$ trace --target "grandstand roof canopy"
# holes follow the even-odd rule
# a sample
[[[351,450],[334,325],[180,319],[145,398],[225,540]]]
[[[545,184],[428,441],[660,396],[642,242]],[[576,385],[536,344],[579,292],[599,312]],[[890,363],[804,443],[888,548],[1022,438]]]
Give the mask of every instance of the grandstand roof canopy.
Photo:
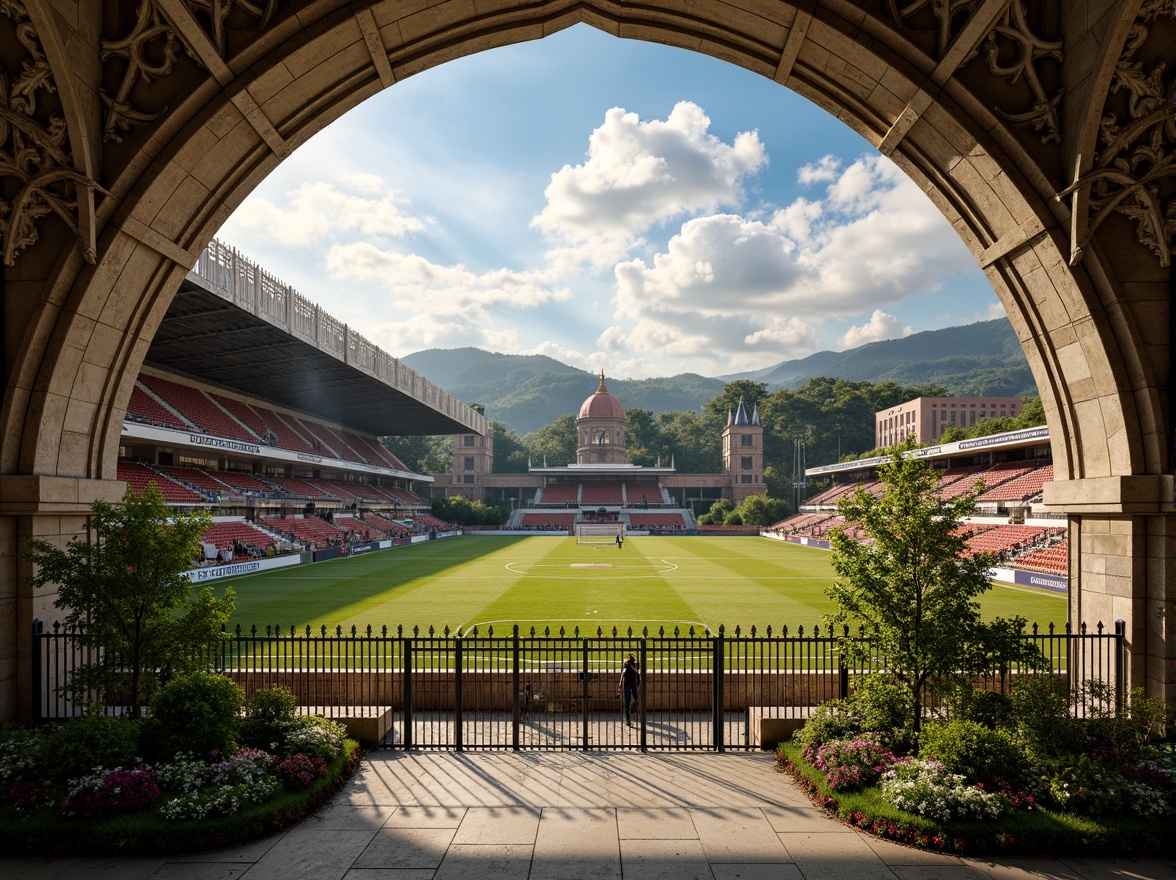
[[[1014,449],[1046,445],[1049,441],[1049,430],[1047,426],[1040,426],[955,442],[925,446],[909,452],[908,456],[934,460],[963,455],[971,455],[977,452],[1008,451]],[[887,454],[858,460],[808,468],[804,471],[806,476],[824,476],[870,469],[891,459]]]
[[[379,436],[469,433],[477,428],[478,416],[462,404],[452,417],[327,353],[271,322],[235,305],[194,272],[185,278],[148,350],[147,363]],[[459,419],[467,412],[473,417],[468,425]]]

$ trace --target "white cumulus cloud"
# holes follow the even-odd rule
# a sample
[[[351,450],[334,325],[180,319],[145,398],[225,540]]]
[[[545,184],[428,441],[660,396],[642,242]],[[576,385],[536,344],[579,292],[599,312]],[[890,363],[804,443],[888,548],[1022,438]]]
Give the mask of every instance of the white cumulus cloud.
[[[838,343],[838,350],[851,349],[872,342],[904,337],[912,334],[914,329],[909,326],[904,326],[898,318],[881,310],[875,310],[867,324],[851,327],[840,339]]]
[[[532,226],[545,233],[554,245],[549,259],[564,265],[586,260],[600,267],[623,257],[652,225],[688,213],[707,212],[742,201],[741,180],[762,168],[768,158],[756,132],[742,132],[728,145],[709,132],[710,120],[699,106],[680,101],[665,120],[641,121],[637,114],[617,107],[608,111],[603,122],[589,137],[588,157],[582,164],[565,166],[553,174],[545,191],[546,205],[532,220]]]
[[[402,353],[432,346],[449,347],[474,346],[499,351],[516,352],[520,343],[517,330],[503,320],[503,313],[530,309],[568,298],[568,289],[551,284],[550,272],[543,271],[523,271],[501,268],[479,273],[460,265],[438,265],[421,256],[382,248],[365,241],[333,246],[327,253],[327,269],[334,278],[382,288],[385,293],[378,303],[371,303],[369,314],[395,315],[395,320],[378,321],[358,329],[391,352]]]
[[[831,181],[837,179],[840,169],[840,160],[831,155],[826,155],[816,162],[807,164],[798,169],[797,179],[800,184],[806,186],[814,183]]]
[[[254,230],[262,235],[285,246],[300,247],[318,243],[340,231],[353,231],[364,235],[400,238],[424,228],[422,220],[405,212],[404,201],[397,191],[387,186],[382,178],[369,174],[343,175],[333,181],[309,181],[286,193],[287,207],[282,207],[261,196],[253,196],[245,200],[234,214],[233,221],[246,229]]]
[[[479,273],[469,270],[463,264],[439,265],[421,256],[381,248],[370,242],[364,241],[334,246],[327,252],[327,268],[333,277],[348,280],[379,283],[391,293],[396,307],[414,312],[436,311],[444,307],[464,308],[483,307],[489,305],[525,308],[568,298],[567,288],[552,286],[550,273],[546,271],[523,271],[501,268]]]
[[[717,363],[748,363],[753,366],[812,353],[818,343],[816,327],[825,321],[874,313],[865,323],[848,331],[841,345],[903,335],[911,330],[877,307],[920,293],[934,292],[952,274],[976,269],[974,259],[928,198],[889,159],[879,156],[863,158],[844,168],[829,157],[809,168],[808,179],[827,184],[822,199],[798,199],[765,222],[731,214],[714,214],[688,220],[652,260],[634,259],[617,264],[613,327],[603,339],[616,351],[626,346],[635,353],[652,344],[667,355],[688,352]]]

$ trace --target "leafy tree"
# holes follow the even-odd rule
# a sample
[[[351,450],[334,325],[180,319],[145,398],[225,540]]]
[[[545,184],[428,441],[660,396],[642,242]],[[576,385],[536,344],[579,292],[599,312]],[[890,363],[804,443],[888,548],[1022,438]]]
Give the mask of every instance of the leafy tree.
[[[722,524],[726,523],[728,516],[734,512],[734,506],[730,499],[723,498],[714,502],[708,512],[698,517],[698,524],[703,525]]]
[[[77,644],[103,651],[102,659],[80,665],[65,689],[81,702],[90,690],[122,692],[128,696],[132,717],[138,718],[141,705],[170,675],[201,670],[208,666],[209,650],[223,639],[222,630],[234,608],[234,592],[229,588],[224,599],[216,599],[208,587],[193,597],[191,584],[185,573],[201,551],[201,537],[212,524],[205,512],[180,513],[171,518],[158,486],[151,482],[139,496],[129,486],[121,503],[93,502],[89,523],[92,536],[72,539],[63,549],[40,539],[28,541],[24,558],[34,564],[36,573],[28,582],[33,587],[57,586],[56,607],[65,610],[65,623],[77,631]]]
[[[501,422],[492,421],[491,426],[493,433],[493,473],[525,473],[527,469],[529,452],[525,444],[515,431]]]
[[[742,501],[738,507],[737,511],[743,524],[765,526],[770,526],[786,518],[792,508],[786,501],[758,494],[749,496]]]
[[[909,440],[892,448],[890,460],[877,468],[885,490],[877,497],[859,487],[852,496],[839,500],[838,509],[848,525],[859,526],[874,543],[857,543],[842,529],[830,530],[835,578],[827,593],[838,609],[827,618],[831,625],[856,624],[873,633],[872,645],[848,636],[839,645],[848,660],[870,667],[883,666],[912,693],[913,729],[919,731],[924,690],[936,679],[948,680],[998,659],[998,665],[1034,660],[1036,652],[1028,641],[1015,638],[1024,632],[1024,618],[982,623],[977,598],[992,587],[987,572],[993,561],[992,554],[965,555],[968,530],[959,528],[964,518],[974,513],[979,490],[945,502],[940,496],[938,475],[926,460],[904,455],[916,446]]]
[[[704,416],[709,423],[716,424],[720,429],[725,425],[729,413],[735,412],[741,400],[749,416],[753,413],[753,408],[761,403],[767,396],[767,384],[746,380],[736,380],[725,385],[723,392],[704,405]]]
[[[493,501],[486,501],[479,499],[470,499],[460,495],[447,498],[432,499],[431,510],[433,515],[441,519],[463,525],[500,525],[506,521],[509,516],[509,511]]]
[[[449,435],[436,435],[432,436],[391,436],[380,438],[383,445],[403,462],[410,471],[424,474],[449,472],[452,464],[452,450],[453,438]]]
[[[659,425],[653,412],[646,409],[632,408],[627,410],[626,446],[630,463],[640,466],[647,467],[656,465],[660,456],[667,464],[669,459]]]
[[[553,467],[560,467],[576,461],[577,439],[575,416],[571,414],[565,414],[552,423],[525,437],[524,441],[531,452],[533,466],[541,466],[544,462]]]
[[[708,425],[707,421],[695,412],[660,413],[656,419],[665,445],[666,454],[673,460],[677,470],[686,473],[718,473],[721,466],[721,427],[717,425]]]

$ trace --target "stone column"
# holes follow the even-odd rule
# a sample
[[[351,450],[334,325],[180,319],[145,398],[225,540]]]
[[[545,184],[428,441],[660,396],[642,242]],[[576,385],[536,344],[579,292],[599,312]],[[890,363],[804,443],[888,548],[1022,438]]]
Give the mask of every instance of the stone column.
[[[93,500],[119,501],[125,490],[125,483],[115,480],[38,476],[2,476],[0,480],[0,718],[27,722],[32,718],[31,635],[33,619],[40,618],[48,625],[62,614],[55,606],[56,592],[47,588],[35,591],[25,583],[33,573],[32,565],[20,559],[26,540],[40,538],[64,547],[71,538],[85,533],[87,513]]]
[[[1110,629],[1118,619],[1126,623],[1127,681],[1130,687],[1143,687],[1149,696],[1176,704],[1176,512],[1173,476],[1116,477],[1056,482],[1046,486],[1045,501],[1068,512],[1070,520],[1070,622],[1075,628],[1084,622],[1090,628],[1101,622]]]

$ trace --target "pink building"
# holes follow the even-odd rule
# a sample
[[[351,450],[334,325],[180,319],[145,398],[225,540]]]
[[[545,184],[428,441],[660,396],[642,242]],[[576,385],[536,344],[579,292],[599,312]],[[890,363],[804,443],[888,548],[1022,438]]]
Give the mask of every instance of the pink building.
[[[1018,416],[1023,403],[1019,397],[921,397],[875,413],[875,438],[878,449],[888,447],[902,440],[905,436],[913,434],[917,442],[935,442],[949,426],[972,427],[982,420],[986,419]]]

